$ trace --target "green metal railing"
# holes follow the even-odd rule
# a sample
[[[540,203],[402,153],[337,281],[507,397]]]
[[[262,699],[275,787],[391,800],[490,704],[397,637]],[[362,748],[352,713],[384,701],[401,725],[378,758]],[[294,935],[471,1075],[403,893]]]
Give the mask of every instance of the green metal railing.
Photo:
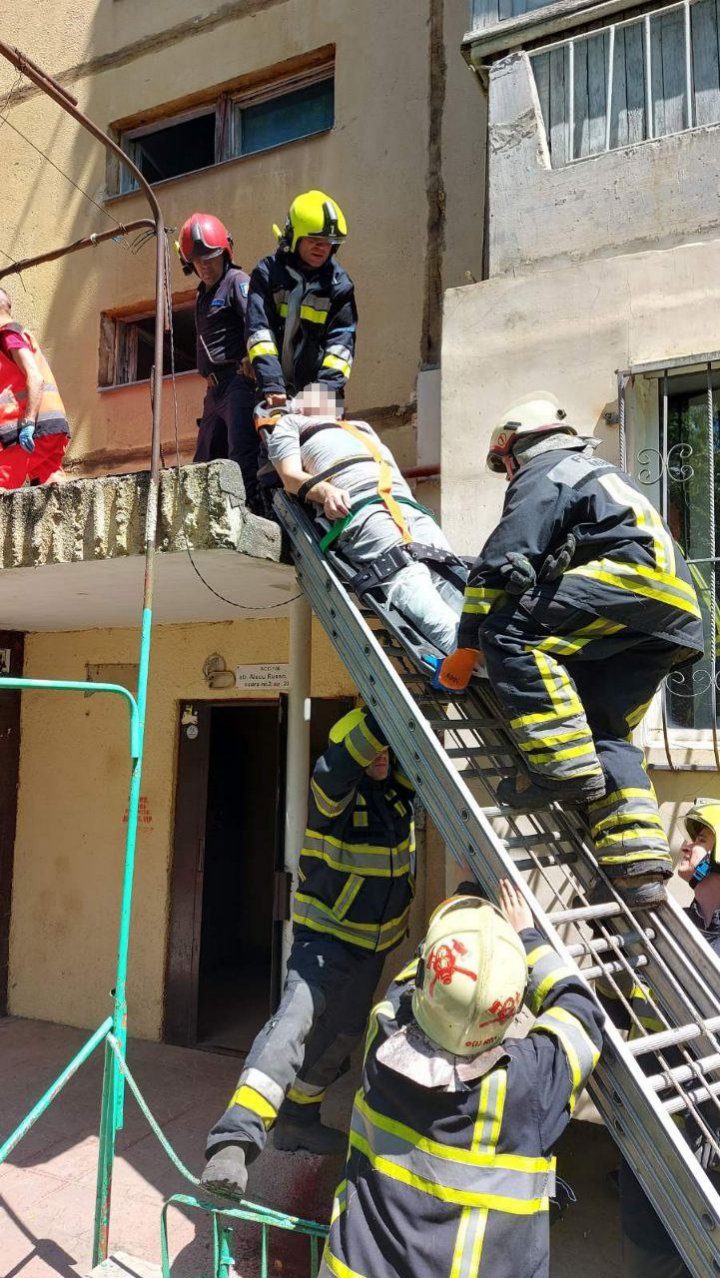
[[[149,1109],[127,1066],[127,969],[152,632],[158,502],[161,467],[160,438],[165,313],[166,251],[164,219],[155,195],[144,176],[115,142],[81,111],[73,95],[24,54],[0,40],[0,54],[48,96],[128,168],[149,203],[156,242],[156,292],[154,362],[152,382],[152,432],[150,476],[145,523],[145,562],[137,698],[121,685],[74,681],[0,676],[0,690],[101,693],[124,698],[129,711],[131,772],[119,925],[113,1011],[94,1032],[0,1147],[0,1166],[96,1049],[104,1043],[104,1063],[92,1262],[95,1266],[108,1258],[112,1184],[117,1135],[123,1126],[125,1083],[130,1088],[151,1127],[178,1172],[194,1186],[200,1184],[175,1153]],[[230,1278],[232,1228],[222,1222],[227,1218],[260,1224],[262,1278],[268,1278],[268,1229],[274,1227],[309,1235],[311,1278],[317,1273],[319,1241],[328,1233],[325,1226],[286,1215],[252,1203],[223,1207],[186,1195],[176,1194],[164,1205],[161,1221],[162,1278],[171,1278],[166,1214],[171,1203],[211,1214],[214,1248],[214,1278]],[[3,269],[4,276],[94,245],[107,236],[89,237]],[[118,225],[120,235],[141,224]]]

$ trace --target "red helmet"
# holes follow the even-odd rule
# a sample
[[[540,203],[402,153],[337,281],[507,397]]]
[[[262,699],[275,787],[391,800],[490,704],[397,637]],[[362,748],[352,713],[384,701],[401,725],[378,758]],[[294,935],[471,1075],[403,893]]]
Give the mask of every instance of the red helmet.
[[[228,261],[232,260],[233,239],[224,225],[217,217],[204,213],[196,212],[191,215],[182,226],[179,241],[176,247],[185,273],[190,274],[193,270],[193,261],[202,257],[215,257],[222,253],[228,253]]]

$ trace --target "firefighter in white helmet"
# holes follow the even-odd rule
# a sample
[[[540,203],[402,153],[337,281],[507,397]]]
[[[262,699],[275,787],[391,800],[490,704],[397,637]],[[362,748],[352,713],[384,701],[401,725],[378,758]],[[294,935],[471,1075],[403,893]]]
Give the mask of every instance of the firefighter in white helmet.
[[[320,1278],[405,1278],[409,1274],[430,1278],[546,1278],[549,1273],[549,1199],[553,1196],[555,1171],[554,1146],[571,1117],[577,1098],[599,1057],[603,1014],[587,987],[544,941],[520,892],[508,881],[501,882],[502,915],[491,903],[475,896],[453,896],[434,912],[418,959],[402,972],[371,1016],[361,1086],[355,1100],[346,1169],[338,1188]],[[507,1039],[506,1034],[524,999],[537,1017],[526,1039]]]
[[[596,439],[581,435],[548,396],[519,404],[504,417],[492,435],[486,464],[509,481],[502,517],[469,573],[456,650],[444,661],[435,679],[440,686],[456,690],[466,687],[481,649],[491,683],[504,709],[522,761],[518,775],[500,782],[500,802],[526,809],[557,801],[587,804],[598,861],[632,908],[660,906],[666,899],[664,881],[673,872],[670,852],[642,752],[630,739],[663,679],[676,668],[701,657],[704,645],[700,609],[689,570],[667,527],[647,496],[617,466],[593,456]]]

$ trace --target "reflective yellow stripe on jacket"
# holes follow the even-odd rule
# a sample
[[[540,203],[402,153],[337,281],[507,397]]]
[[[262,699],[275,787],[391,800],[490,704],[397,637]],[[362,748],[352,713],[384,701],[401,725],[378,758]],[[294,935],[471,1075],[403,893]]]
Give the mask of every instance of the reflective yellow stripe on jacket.
[[[386,949],[392,947],[406,934],[410,909],[410,903],[399,917],[385,922],[379,926],[373,923],[356,923],[344,918],[339,920],[333,909],[313,897],[297,892],[293,912],[293,922],[298,925],[309,928],[320,933],[335,936],[339,939],[372,951]]]

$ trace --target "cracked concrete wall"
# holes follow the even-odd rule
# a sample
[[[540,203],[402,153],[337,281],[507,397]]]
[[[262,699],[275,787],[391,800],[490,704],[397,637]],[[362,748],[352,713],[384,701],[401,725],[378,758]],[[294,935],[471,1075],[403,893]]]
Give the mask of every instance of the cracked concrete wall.
[[[145,473],[74,481],[60,485],[23,489],[0,496],[0,570],[143,554],[149,475]],[[281,532],[276,525],[252,515],[246,510],[244,486],[236,463],[223,461],[161,472],[158,539],[159,551],[185,551],[188,539],[195,550],[227,549],[262,560],[279,561]]]
[[[521,51],[494,63],[489,74],[489,263],[491,276],[549,269],[594,258],[668,247],[694,241],[715,239],[720,231],[720,206],[716,197],[720,175],[720,126],[712,125],[580,160],[557,169],[551,169],[537,95],[527,55]]]

